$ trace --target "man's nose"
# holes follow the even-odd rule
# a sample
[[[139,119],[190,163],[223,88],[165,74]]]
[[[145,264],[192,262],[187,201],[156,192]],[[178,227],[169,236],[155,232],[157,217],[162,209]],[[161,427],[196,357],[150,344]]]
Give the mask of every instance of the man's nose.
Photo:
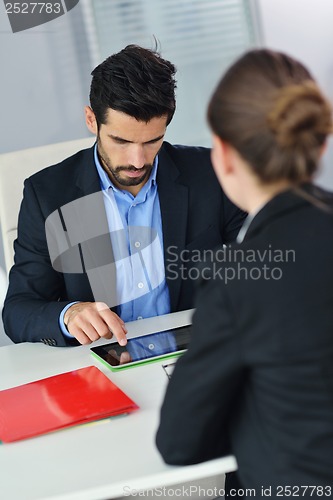
[[[130,155],[129,160],[129,164],[132,165],[137,168],[142,168],[146,163],[146,161],[144,149],[142,145],[134,144],[132,146]]]

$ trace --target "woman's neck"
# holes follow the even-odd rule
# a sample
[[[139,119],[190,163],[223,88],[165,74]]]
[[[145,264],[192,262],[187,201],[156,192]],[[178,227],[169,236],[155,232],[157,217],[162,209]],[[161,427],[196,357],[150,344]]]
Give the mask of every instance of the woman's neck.
[[[261,184],[253,185],[251,190],[248,194],[247,201],[247,211],[250,213],[255,213],[259,210],[278,194],[291,188],[294,185],[289,181],[284,180],[271,184],[265,185]]]

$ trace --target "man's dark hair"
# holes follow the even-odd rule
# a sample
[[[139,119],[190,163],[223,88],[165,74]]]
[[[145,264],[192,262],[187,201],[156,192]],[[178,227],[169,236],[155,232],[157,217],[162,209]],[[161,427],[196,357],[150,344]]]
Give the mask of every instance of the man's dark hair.
[[[171,122],[175,109],[175,93],[176,83],[174,77],[176,70],[172,63],[160,57],[158,52],[140,47],[136,45],[129,45],[118,53],[111,55],[92,71],[92,79],[90,91],[90,104],[96,118],[98,126],[105,124],[108,108],[123,112],[139,121],[147,122],[156,117],[167,115],[167,124]]]

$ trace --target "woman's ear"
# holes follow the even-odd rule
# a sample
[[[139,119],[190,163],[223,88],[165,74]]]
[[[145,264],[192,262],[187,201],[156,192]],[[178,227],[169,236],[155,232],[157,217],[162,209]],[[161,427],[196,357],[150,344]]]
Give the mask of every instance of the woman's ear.
[[[326,140],[322,146],[321,145],[320,152],[320,158],[324,155],[327,149],[327,142]]]
[[[234,171],[231,147],[218,136],[215,134],[213,134],[213,146],[211,154],[211,158],[215,172],[218,178],[226,176]]]
[[[85,112],[85,119],[88,130],[92,133],[97,136],[98,132],[98,130],[96,118],[94,113],[90,106],[85,106],[84,110]]]

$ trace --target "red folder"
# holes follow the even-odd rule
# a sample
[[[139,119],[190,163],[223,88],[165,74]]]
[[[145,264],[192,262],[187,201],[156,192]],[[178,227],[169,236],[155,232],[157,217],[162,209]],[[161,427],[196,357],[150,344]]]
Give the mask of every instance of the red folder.
[[[128,413],[138,409],[137,405],[94,365],[84,368],[61,374],[5,390],[0,391],[0,440],[6,443],[27,438],[63,428],[113,416]]]

